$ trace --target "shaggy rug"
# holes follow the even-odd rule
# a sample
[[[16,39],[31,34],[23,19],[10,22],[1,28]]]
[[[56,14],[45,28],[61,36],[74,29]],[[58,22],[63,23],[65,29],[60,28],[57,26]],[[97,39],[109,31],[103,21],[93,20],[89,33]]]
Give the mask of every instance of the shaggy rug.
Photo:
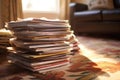
[[[75,55],[70,58],[70,65],[65,66],[55,70],[46,72],[40,73],[35,72],[35,73],[28,71],[24,71],[24,69],[19,71],[19,73],[14,71],[14,75],[10,75],[6,77],[6,75],[5,73],[3,78],[3,75],[0,75],[0,80],[120,80],[120,76],[119,78],[120,72],[120,41],[118,40],[104,38],[100,38],[84,36],[77,36],[77,38],[79,41],[80,53],[79,53]],[[12,71],[12,70],[13,69],[16,70],[14,69],[19,70],[17,69],[19,68],[14,66],[14,68],[11,69],[10,67],[8,68],[6,72]],[[3,72],[3,69],[0,69],[0,72]]]

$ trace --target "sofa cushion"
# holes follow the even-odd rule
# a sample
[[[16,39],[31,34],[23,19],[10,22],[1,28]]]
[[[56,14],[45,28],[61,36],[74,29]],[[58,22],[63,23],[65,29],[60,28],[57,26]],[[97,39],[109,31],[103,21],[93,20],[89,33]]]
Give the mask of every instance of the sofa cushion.
[[[115,9],[113,10],[103,10],[102,12],[103,20],[118,21],[120,21],[120,9]]]
[[[101,9],[99,10],[108,9],[113,9],[114,8],[113,1],[114,0],[89,0],[89,1],[88,5],[90,10],[93,9],[91,10],[96,9]]]
[[[113,0],[114,4],[115,9],[116,8],[120,8],[120,0]]]
[[[81,21],[79,22],[84,21],[98,21],[102,20],[101,15],[101,10],[89,10],[85,11],[77,12],[74,13],[74,17],[76,21]]]

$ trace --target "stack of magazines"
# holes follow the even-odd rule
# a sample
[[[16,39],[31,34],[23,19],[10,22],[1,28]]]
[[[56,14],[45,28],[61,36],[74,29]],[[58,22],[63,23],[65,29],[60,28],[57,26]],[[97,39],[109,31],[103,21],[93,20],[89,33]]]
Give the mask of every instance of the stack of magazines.
[[[16,64],[30,70],[35,71],[40,71],[53,69],[58,68],[65,65],[69,64],[69,56],[67,55],[72,55],[80,50],[78,44],[78,42],[74,35],[72,30],[70,30],[70,26],[67,20],[54,20],[38,18],[33,18],[31,19],[24,19],[19,21],[9,22],[8,24],[8,28],[12,33],[14,36],[14,37],[10,39],[10,43],[13,49],[11,54],[9,54],[8,58],[10,59]]]
[[[12,38],[12,35],[10,31],[3,28],[1,29],[0,30],[0,53],[2,54],[7,52],[7,47],[10,47],[11,46],[9,42],[9,39]]]

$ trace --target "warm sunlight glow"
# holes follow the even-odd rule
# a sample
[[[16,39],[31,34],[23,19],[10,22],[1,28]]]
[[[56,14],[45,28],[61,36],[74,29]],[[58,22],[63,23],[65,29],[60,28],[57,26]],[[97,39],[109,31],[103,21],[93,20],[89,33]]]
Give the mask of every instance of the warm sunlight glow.
[[[103,61],[110,61],[116,63],[114,62],[119,62],[115,60],[115,59],[103,57],[105,56],[103,54],[99,54],[99,53],[93,50],[89,49],[85,46],[83,46],[85,45],[80,43],[79,46],[81,50],[82,55],[86,56],[88,58],[92,61],[94,62]]]
[[[23,7],[23,11],[28,11],[41,12],[39,11],[48,12],[57,12],[58,14],[59,10],[58,7],[59,9],[59,0],[22,0]]]

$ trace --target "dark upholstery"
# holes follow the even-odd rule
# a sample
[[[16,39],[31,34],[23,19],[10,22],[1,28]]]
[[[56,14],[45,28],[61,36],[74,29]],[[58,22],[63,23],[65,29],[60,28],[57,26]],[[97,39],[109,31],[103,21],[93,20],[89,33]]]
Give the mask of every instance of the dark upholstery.
[[[75,11],[74,16],[76,19],[77,20],[81,22],[86,21],[96,21],[97,19],[97,21],[101,20],[101,11],[99,10],[95,10],[93,11],[92,9],[91,11],[87,11],[86,13],[86,11],[76,12]]]
[[[113,0],[114,4],[115,9],[116,8],[120,8],[120,0]]]
[[[103,10],[102,12],[103,20],[118,21],[120,21],[120,9],[115,9],[113,10]]]
[[[114,33],[120,34],[120,0],[113,0],[114,2],[114,7],[116,8],[112,9],[96,10],[88,10],[88,6],[86,4],[76,3],[70,3],[70,21],[69,19],[72,28],[75,32],[75,34],[84,33],[105,33],[109,34]]]

